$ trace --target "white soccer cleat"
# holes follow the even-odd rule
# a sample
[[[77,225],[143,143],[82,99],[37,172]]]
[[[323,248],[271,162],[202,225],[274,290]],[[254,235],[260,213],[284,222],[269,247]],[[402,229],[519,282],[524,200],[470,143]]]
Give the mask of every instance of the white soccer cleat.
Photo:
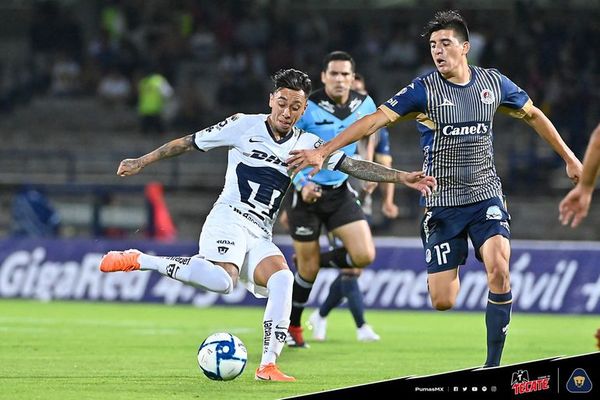
[[[377,334],[375,332],[370,325],[366,324],[365,324],[359,328],[357,328],[357,340],[361,342],[370,342],[379,341],[381,337]]]
[[[312,336],[314,340],[319,341],[324,341],[326,338],[327,323],[327,319],[320,316],[318,308],[310,316],[307,322],[308,327],[312,330]]]

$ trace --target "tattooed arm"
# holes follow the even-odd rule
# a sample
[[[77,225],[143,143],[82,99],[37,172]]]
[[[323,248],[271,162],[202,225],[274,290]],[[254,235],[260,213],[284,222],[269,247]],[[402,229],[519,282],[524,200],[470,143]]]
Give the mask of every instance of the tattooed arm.
[[[421,171],[411,172],[401,171],[383,166],[383,165],[368,161],[355,159],[350,157],[345,157],[337,169],[357,178],[369,181],[382,182],[401,183],[420,192],[425,196],[429,196],[435,188],[437,184],[435,177],[427,176]]]
[[[137,174],[146,166],[162,159],[177,156],[193,149],[194,133],[186,136],[173,140],[165,144],[145,155],[134,159],[126,159],[121,162],[118,168],[117,175],[122,176],[128,176]]]

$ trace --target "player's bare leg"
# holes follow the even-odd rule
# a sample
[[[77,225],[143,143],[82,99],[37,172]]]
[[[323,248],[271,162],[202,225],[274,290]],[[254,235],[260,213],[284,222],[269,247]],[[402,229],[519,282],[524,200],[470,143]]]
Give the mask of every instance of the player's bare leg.
[[[454,305],[460,289],[460,282],[458,274],[458,267],[452,269],[428,274],[428,288],[432,304],[435,309],[440,311],[444,311],[452,308]]]

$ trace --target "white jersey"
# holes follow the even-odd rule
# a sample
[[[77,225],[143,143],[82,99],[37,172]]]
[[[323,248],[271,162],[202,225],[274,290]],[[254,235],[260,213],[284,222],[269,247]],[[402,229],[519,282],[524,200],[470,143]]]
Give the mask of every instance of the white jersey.
[[[247,229],[259,235],[271,237],[273,225],[277,217],[281,201],[290,184],[290,179],[285,161],[289,156],[290,151],[296,149],[313,149],[319,147],[324,141],[315,135],[294,127],[290,133],[280,140],[276,140],[267,123],[267,114],[256,114],[252,115],[236,114],[217,124],[195,133],[194,144],[199,150],[204,151],[223,146],[229,147],[228,162],[224,188],[214,205],[226,205],[247,220]],[[324,164],[325,169],[334,170],[340,165],[345,155],[339,151],[333,153]]]

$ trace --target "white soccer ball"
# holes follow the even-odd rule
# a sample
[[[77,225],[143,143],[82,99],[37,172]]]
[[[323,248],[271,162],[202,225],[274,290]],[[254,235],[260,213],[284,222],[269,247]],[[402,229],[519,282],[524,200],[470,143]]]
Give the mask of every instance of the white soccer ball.
[[[200,346],[197,354],[198,364],[203,373],[209,378],[213,380],[232,380],[242,374],[247,362],[247,351],[243,342],[237,337],[229,333],[216,333],[207,337]]]

